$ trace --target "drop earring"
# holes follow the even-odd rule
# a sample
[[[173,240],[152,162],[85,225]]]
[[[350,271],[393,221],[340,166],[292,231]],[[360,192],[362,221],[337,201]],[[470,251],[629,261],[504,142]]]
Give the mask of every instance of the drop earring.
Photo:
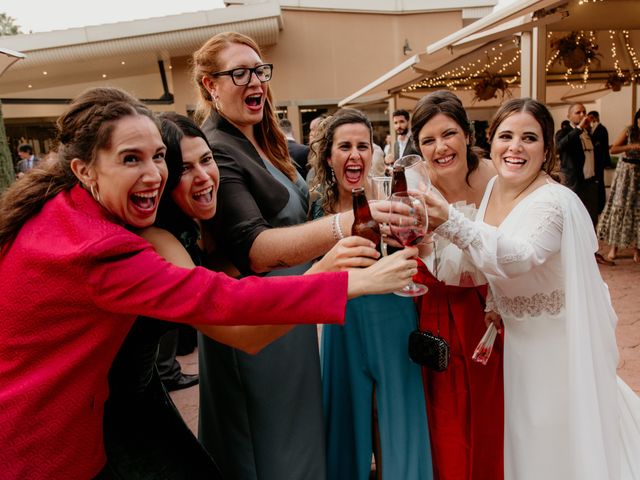
[[[336,184],[336,179],[335,174],[333,168],[331,168],[331,185]]]
[[[97,188],[98,187],[93,184],[91,184],[90,187],[90,191],[92,196],[96,202],[100,203],[100,197],[99,192]]]

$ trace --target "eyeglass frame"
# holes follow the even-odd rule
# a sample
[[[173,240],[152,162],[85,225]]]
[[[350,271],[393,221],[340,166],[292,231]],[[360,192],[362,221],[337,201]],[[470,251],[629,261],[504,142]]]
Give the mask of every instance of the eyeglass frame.
[[[273,71],[273,64],[268,63],[264,63],[253,67],[239,67],[232,69],[224,71],[216,72],[210,75],[213,77],[230,76],[234,85],[239,86],[245,86],[252,82],[251,81],[252,75],[255,75],[258,80],[262,83],[267,83],[272,79]],[[233,75],[233,72],[239,70],[247,70],[250,72],[247,83],[242,84],[236,83],[236,79]],[[268,80],[261,80],[257,73],[257,69],[268,66],[270,70],[270,74]]]

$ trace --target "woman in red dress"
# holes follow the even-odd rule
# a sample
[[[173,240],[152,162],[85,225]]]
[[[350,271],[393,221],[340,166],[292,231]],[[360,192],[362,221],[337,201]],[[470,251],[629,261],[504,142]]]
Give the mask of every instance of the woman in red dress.
[[[430,287],[428,293],[417,298],[421,329],[444,336],[450,347],[450,361],[447,371],[440,373],[423,368],[434,473],[434,478],[442,480],[499,480],[503,478],[503,416],[502,339],[498,337],[487,365],[483,365],[472,360],[473,353],[486,330],[485,317],[486,280],[464,257],[459,249],[442,239],[436,239],[434,251],[425,260],[426,266],[421,264],[417,281]],[[424,97],[419,101],[412,118],[412,136],[428,165],[433,187],[468,216],[474,216],[489,180],[496,174],[489,160],[480,159],[472,149],[473,141],[470,123],[460,100],[452,92],[438,91]]]

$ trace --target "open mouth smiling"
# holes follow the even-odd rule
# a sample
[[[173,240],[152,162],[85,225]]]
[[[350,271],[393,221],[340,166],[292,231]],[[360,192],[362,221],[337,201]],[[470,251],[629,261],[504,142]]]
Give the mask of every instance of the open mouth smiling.
[[[262,94],[251,94],[246,97],[244,101],[247,106],[255,108],[261,107],[263,96]]]
[[[348,183],[357,183],[361,181],[363,170],[364,170],[362,165],[349,165],[345,168],[344,175]]]
[[[143,210],[150,211],[156,208],[157,200],[158,200],[159,190],[156,190],[148,192],[140,192],[134,193],[130,195],[130,199],[135,206]]]
[[[526,164],[526,160],[516,157],[504,157],[504,162],[509,165],[519,166],[522,165]]]
[[[446,165],[452,162],[454,158],[454,154],[452,154],[447,156],[433,159],[433,162],[438,165]]]
[[[206,204],[211,203],[213,196],[213,186],[210,186],[202,190],[193,194],[192,197],[196,202]]]

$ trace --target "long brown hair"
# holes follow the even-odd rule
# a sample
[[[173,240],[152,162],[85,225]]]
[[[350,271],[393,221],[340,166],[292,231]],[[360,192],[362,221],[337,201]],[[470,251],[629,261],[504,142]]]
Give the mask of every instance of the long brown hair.
[[[325,213],[335,213],[339,194],[339,188],[328,162],[332,150],[335,131],[338,127],[348,124],[363,124],[369,131],[370,143],[373,148],[372,124],[365,114],[359,110],[351,108],[344,108],[339,110],[333,115],[323,119],[318,127],[315,137],[311,145],[310,164],[314,169],[315,175],[310,188],[319,188],[322,192],[322,208]]]
[[[127,116],[144,115],[155,120],[151,111],[135,98],[120,89],[102,87],[88,90],[75,99],[57,121],[57,150],[42,166],[35,167],[5,191],[0,199],[0,248],[4,249],[15,237],[26,221],[40,211],[46,202],[60,192],[71,188],[80,182],[69,167],[74,158],[81,159],[89,165],[95,161],[98,150],[110,148],[111,135],[116,121]]]
[[[545,151],[545,160],[540,168],[548,174],[552,173],[555,167],[557,160],[555,149],[554,134],[554,123],[553,118],[546,106],[542,103],[531,98],[514,98],[502,104],[492,119],[488,132],[489,142],[492,143],[498,127],[505,119],[515,113],[528,113],[533,116],[540,126],[542,131]]]
[[[252,49],[262,58],[262,54],[259,47],[255,41],[249,37],[235,32],[224,32],[216,35],[211,38],[199,49],[193,55],[193,80],[200,93],[196,113],[196,119],[201,122],[207,119],[215,109],[214,103],[210,93],[204,86],[202,82],[203,78],[219,71],[223,68],[219,63],[219,54],[232,44],[238,44],[245,45]],[[289,156],[287,141],[279,126],[273,103],[271,88],[269,88],[267,93],[262,120],[254,128],[254,134],[259,145],[274,166],[284,173],[293,181],[297,176],[297,172]],[[219,112],[223,117],[223,113]]]
[[[412,116],[411,132],[416,149],[420,152],[419,138],[419,134],[425,124],[438,114],[442,114],[448,117],[459,125],[468,140],[466,151],[467,161],[467,173],[465,177],[465,182],[469,185],[469,178],[472,172],[478,168],[479,162],[479,158],[474,148],[474,137],[470,123],[463,105],[459,98],[451,92],[444,90],[440,90],[431,93],[421,98],[417,104]]]

